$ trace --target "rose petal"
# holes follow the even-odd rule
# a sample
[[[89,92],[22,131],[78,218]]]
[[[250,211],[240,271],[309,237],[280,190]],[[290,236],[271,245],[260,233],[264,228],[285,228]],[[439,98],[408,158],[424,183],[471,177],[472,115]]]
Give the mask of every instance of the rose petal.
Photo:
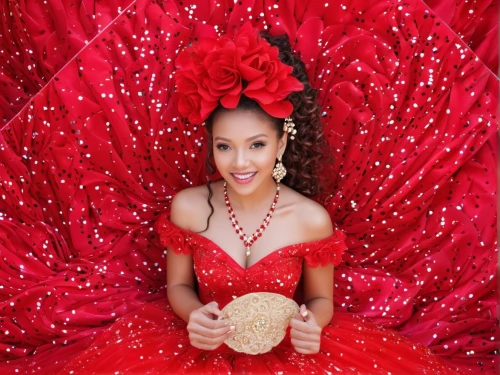
[[[260,104],[263,110],[265,111],[272,116],[278,118],[285,118],[289,116],[290,116],[293,111],[293,105],[288,101],[283,101],[279,102],[274,102],[270,104]]]
[[[220,101],[221,103],[225,108],[232,109],[236,108],[240,100],[241,94],[240,92],[239,94],[235,95],[227,95],[221,98]]]

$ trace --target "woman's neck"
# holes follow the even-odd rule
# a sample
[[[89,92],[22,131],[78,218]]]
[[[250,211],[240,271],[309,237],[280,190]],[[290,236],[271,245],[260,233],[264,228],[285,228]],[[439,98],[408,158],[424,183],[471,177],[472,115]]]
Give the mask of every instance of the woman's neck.
[[[249,195],[241,195],[234,191],[228,183],[227,186],[227,192],[231,207],[235,210],[245,212],[250,212],[265,206],[270,206],[276,193],[276,182],[271,178],[261,184],[254,192]]]

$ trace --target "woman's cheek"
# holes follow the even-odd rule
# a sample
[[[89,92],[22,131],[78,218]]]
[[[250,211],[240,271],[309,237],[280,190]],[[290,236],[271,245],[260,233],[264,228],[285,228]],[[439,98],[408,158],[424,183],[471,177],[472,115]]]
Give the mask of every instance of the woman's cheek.
[[[226,150],[222,151],[221,150],[218,150],[214,151],[214,159],[216,166],[220,173],[226,173],[230,172],[232,161],[231,151]]]

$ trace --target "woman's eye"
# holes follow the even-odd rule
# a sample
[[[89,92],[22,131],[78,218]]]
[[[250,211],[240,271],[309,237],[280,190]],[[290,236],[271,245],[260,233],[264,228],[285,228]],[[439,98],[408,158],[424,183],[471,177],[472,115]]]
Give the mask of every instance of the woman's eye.
[[[265,143],[261,142],[254,142],[256,143],[252,144],[252,148],[259,148],[265,146]]]
[[[220,144],[216,146],[217,149],[225,151],[225,150],[229,149],[229,146],[224,144]]]

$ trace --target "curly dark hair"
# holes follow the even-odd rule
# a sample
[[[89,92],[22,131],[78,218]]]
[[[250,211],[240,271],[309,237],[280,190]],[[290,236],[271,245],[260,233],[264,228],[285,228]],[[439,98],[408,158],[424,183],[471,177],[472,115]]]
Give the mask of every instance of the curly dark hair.
[[[294,109],[291,115],[294,122],[297,133],[294,140],[288,140],[286,149],[282,161],[287,170],[287,174],[281,182],[287,186],[307,197],[314,198],[323,193],[325,173],[321,173],[325,165],[331,165],[333,160],[328,144],[324,137],[323,128],[320,117],[321,108],[317,100],[318,91],[311,86],[304,64],[297,55],[293,52],[287,35],[272,36],[265,32],[261,32],[260,36],[279,49],[279,57],[282,62],[293,67],[293,74],[304,86],[303,91],[291,93],[287,98],[292,104]],[[244,110],[255,111],[270,118],[275,126],[279,139],[284,133],[283,127],[284,119],[275,118],[267,114],[254,100],[242,95],[236,110]],[[213,154],[212,132],[214,119],[218,112],[229,110],[220,105],[212,112],[205,122],[208,138],[208,150],[205,162],[210,175],[217,170],[211,161]],[[203,232],[208,229],[210,218],[214,212],[214,208],[210,201],[213,194],[211,186],[212,181],[209,180],[207,185],[209,192],[208,203],[212,210],[207,220],[207,227]]]

